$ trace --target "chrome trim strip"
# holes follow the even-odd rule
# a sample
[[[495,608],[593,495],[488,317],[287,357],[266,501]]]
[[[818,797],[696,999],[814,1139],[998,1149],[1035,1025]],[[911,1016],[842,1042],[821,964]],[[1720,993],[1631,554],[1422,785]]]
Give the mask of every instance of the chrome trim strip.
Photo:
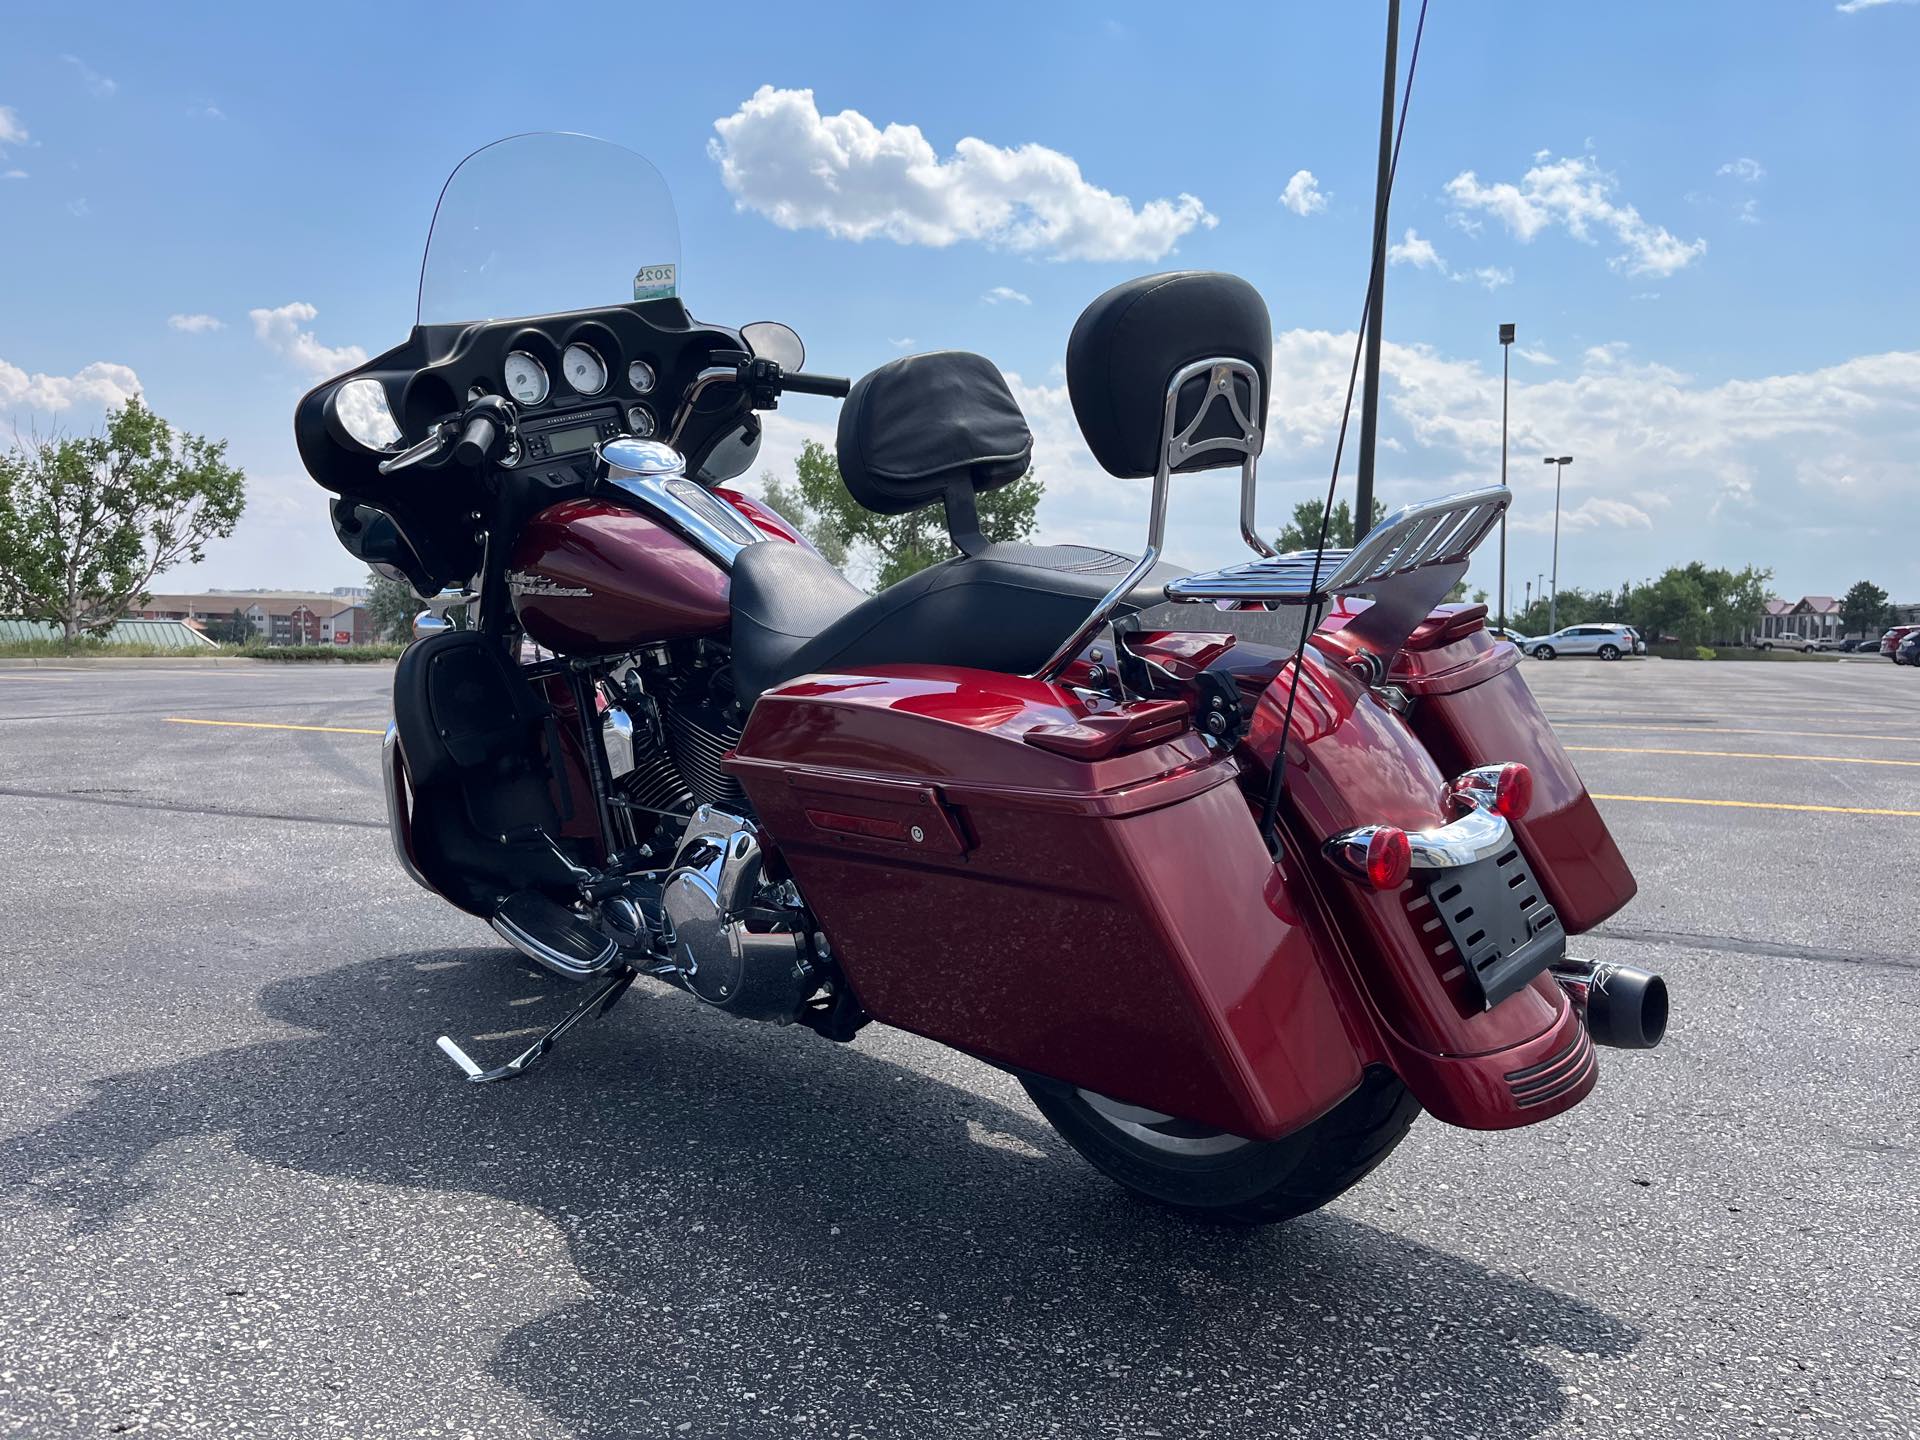
[[[382,747],[382,773],[386,799],[389,835],[396,858],[404,873],[423,888],[438,894],[416,866],[407,848],[406,837],[409,830],[409,818],[400,790],[400,765],[403,758],[400,751],[396,724],[390,721],[384,735]]]
[[[696,482],[679,475],[655,476],[628,476],[609,473],[605,482],[638,500],[648,510],[665,521],[722,565],[730,569],[741,550],[767,538],[752,528],[744,518],[710,494]]]

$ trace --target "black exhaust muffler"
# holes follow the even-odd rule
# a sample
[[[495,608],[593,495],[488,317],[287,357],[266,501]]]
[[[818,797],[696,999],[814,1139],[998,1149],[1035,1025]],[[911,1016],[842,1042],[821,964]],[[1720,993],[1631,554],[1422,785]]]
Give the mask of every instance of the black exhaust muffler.
[[[1634,967],[1568,958],[1554,964],[1550,972],[1581,1013],[1593,1043],[1616,1048],[1650,1049],[1660,1045],[1666,1031],[1669,1012],[1668,989],[1662,977]]]

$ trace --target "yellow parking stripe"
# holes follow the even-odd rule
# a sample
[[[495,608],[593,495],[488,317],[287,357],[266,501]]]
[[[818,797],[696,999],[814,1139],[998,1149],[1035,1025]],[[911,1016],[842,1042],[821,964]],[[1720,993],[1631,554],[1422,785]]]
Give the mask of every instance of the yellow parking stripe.
[[[1830,806],[1824,805],[1678,797],[1591,793],[1593,800],[1627,802],[1822,813],[1920,818],[1920,810]]]
[[[1663,726],[1613,722],[1593,722],[1565,721],[1554,724],[1555,730],[1576,729],[1625,730],[1640,733],[1676,733],[1700,736],[1741,735],[1765,735],[1796,738],[1830,738],[1920,745],[1920,736],[1865,734],[1842,732],[1725,728],[1714,725]]]
[[[365,728],[204,719],[181,717],[165,717],[167,723],[221,727],[381,736],[385,730]]]
[[[1920,768],[1920,761],[1871,757],[1848,757],[1747,752],[1728,752],[1688,749],[1568,745],[1563,747],[1570,752],[1642,754],[1768,760],[1806,761]]]

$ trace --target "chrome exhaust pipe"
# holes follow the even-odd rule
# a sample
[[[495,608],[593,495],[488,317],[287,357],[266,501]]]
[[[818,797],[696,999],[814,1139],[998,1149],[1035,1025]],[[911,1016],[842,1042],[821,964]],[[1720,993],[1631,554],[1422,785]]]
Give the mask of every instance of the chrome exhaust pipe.
[[[1617,1048],[1652,1049],[1661,1043],[1668,1024],[1669,1000],[1667,986],[1661,976],[1633,967],[1568,958],[1552,965],[1550,972],[1580,1013],[1594,1043]]]

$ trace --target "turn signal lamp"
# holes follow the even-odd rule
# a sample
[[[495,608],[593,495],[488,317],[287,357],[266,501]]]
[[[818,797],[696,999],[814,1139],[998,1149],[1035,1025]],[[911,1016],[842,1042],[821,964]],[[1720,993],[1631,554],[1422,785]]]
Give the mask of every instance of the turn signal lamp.
[[[1402,829],[1382,825],[1374,830],[1366,845],[1365,858],[1365,877],[1374,889],[1382,891],[1395,889],[1405,882],[1411,870],[1411,846],[1407,835]]]

